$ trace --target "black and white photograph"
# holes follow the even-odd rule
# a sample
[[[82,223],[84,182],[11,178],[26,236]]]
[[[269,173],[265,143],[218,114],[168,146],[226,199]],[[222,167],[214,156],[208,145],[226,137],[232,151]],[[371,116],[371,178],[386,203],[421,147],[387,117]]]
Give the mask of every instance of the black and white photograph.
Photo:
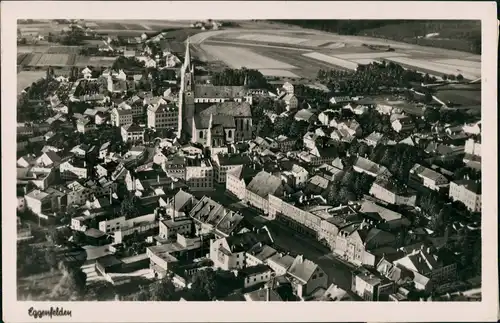
[[[485,247],[485,222],[497,229],[496,206],[484,206],[496,202],[496,163],[487,172],[483,158],[496,162],[496,99],[484,100],[484,72],[497,66],[484,66],[484,25],[481,19],[409,19],[395,16],[390,19],[345,17],[300,19],[279,15],[277,19],[241,18],[218,18],[217,10],[206,11],[204,19],[163,19],[146,17],[156,8],[146,5],[139,18],[103,18],[56,15],[16,17],[15,74],[10,76],[12,122],[3,123],[2,144],[13,141],[8,155],[2,150],[2,162],[16,163],[16,177],[3,187],[3,195],[16,184],[16,234],[10,233],[9,244],[18,256],[10,262],[15,280],[14,301],[27,303],[29,318],[72,320],[72,301],[98,305],[102,311],[112,311],[107,302],[134,304],[144,302],[209,302],[230,308],[234,302],[294,302],[302,305],[335,302],[351,304],[399,302],[409,304],[484,302],[483,285],[497,285],[497,276],[485,278],[483,255],[497,256]],[[3,212],[13,223],[14,201],[11,193],[8,212]],[[489,191],[493,200],[486,201],[482,191]]]

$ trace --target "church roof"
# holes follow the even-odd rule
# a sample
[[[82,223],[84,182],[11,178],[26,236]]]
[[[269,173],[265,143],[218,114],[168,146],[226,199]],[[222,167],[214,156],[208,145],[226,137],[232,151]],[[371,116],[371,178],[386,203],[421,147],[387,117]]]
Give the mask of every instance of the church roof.
[[[212,114],[212,125],[220,125],[226,128],[235,128],[235,117],[251,117],[251,108],[249,103],[245,102],[224,102],[213,105],[206,109],[202,111],[196,116],[195,121],[196,127],[199,129],[208,129],[210,120]]]
[[[245,86],[217,86],[209,84],[196,84],[194,91],[196,98],[240,98],[245,96],[247,92]]]

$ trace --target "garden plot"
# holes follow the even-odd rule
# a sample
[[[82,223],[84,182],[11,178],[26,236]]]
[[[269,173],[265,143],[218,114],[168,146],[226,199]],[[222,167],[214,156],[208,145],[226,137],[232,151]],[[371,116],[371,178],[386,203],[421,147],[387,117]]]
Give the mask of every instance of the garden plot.
[[[285,44],[290,44],[295,45],[308,41],[308,39],[300,38],[296,38],[284,36],[275,35],[257,34],[244,34],[246,35],[241,35],[237,37],[237,39],[257,41],[258,42],[278,43]]]
[[[288,70],[280,69],[259,69],[260,72],[265,76],[285,77],[296,78],[300,77],[299,76],[292,72]]]
[[[211,56],[216,57],[232,68],[240,68],[245,67],[249,69],[292,69],[297,67],[255,53],[245,48],[237,47],[218,46],[210,45],[201,45],[201,48]]]
[[[316,52],[313,52],[309,53],[301,54],[304,56],[318,60],[329,64],[347,69],[353,70],[357,70],[358,64],[347,60],[332,56],[330,56],[320,53]]]
[[[423,69],[433,71],[439,74],[451,74],[455,75],[457,74],[461,74],[467,79],[475,79],[481,77],[480,70],[478,71],[465,70],[464,68],[458,68],[454,66],[430,62],[427,60],[421,60],[413,59],[405,57],[393,57],[387,59],[396,63],[404,64],[413,67],[416,69]]]
[[[33,59],[31,65],[40,66],[66,66],[68,62],[69,56],[68,54],[44,54],[35,62],[37,63],[33,64]]]
[[[335,56],[339,58],[348,60],[365,59],[389,58],[392,57],[402,57],[409,56],[406,54],[391,52],[373,52],[371,53],[363,53],[341,54],[336,54]]]
[[[46,52],[46,53],[51,54],[77,54],[80,52],[81,48],[80,46],[51,46]]]

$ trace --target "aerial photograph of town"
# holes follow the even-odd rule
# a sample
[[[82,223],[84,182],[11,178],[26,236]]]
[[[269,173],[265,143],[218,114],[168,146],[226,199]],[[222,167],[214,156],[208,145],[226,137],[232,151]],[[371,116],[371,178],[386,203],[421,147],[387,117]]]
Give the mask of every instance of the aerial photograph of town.
[[[17,300],[22,301],[244,301],[481,302],[481,20],[158,20],[26,19],[17,21]]]

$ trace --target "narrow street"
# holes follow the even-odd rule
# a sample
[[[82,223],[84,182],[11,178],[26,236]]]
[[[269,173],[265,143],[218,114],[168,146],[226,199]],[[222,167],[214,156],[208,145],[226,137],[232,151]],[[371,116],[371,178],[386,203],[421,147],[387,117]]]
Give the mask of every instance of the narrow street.
[[[317,241],[299,234],[299,233],[276,221],[271,221],[261,216],[259,211],[242,204],[240,210],[250,223],[265,225],[272,231],[276,246],[281,249],[289,252],[292,256],[300,254],[318,264],[325,272],[329,278],[328,284],[333,283],[344,289],[351,289],[352,273],[355,266],[346,263],[336,258],[328,248],[322,245]],[[204,193],[223,205],[228,206],[240,201],[224,192],[226,191],[222,187],[212,192]]]

